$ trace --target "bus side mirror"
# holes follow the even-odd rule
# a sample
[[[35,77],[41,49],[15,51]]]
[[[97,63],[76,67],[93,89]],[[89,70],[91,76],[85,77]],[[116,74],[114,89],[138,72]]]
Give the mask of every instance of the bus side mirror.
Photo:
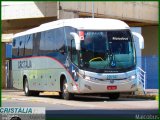
[[[80,50],[80,39],[77,33],[71,32],[70,35],[72,35],[75,41],[76,49],[76,50]]]
[[[132,32],[133,36],[136,36],[138,38],[139,46],[140,49],[144,49],[144,39],[142,35],[136,32]]]

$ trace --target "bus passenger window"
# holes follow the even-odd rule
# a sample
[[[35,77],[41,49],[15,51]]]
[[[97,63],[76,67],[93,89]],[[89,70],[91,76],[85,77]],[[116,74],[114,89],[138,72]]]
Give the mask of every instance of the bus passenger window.
[[[33,44],[33,35],[28,35],[26,36],[25,49],[25,56],[32,56]]]
[[[17,45],[16,47],[17,41],[16,43],[17,39],[18,38],[14,38],[12,46],[13,45],[12,49],[13,47],[12,52],[12,56],[14,59],[17,55]]]
[[[24,55],[24,41],[25,41],[24,37],[20,37],[20,40],[18,50],[19,54],[18,52],[18,56],[23,57]]]

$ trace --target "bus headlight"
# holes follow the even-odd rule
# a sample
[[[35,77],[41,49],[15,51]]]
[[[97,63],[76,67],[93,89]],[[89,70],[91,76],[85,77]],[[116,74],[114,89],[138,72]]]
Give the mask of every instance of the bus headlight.
[[[86,76],[83,78],[86,80],[97,80],[97,79],[92,77]]]
[[[87,76],[85,76],[84,79],[87,80],[91,80],[91,77]]]
[[[130,80],[132,80],[136,79],[136,75],[132,75],[131,77],[130,75]]]

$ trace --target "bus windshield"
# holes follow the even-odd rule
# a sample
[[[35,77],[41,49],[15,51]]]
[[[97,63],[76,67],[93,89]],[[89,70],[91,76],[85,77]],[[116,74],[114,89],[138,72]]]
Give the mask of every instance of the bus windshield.
[[[98,69],[109,70],[117,70],[130,68],[136,65],[135,56],[135,52],[132,38],[131,34],[129,30],[114,30],[110,31],[80,31],[81,33],[83,32],[83,39],[81,39],[81,49],[80,53],[81,57],[81,64],[82,68],[94,70]]]

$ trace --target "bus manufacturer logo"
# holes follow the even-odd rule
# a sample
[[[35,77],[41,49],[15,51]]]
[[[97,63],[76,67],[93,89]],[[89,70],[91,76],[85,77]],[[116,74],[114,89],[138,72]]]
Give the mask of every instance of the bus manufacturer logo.
[[[110,80],[110,83],[114,83],[114,80]]]

